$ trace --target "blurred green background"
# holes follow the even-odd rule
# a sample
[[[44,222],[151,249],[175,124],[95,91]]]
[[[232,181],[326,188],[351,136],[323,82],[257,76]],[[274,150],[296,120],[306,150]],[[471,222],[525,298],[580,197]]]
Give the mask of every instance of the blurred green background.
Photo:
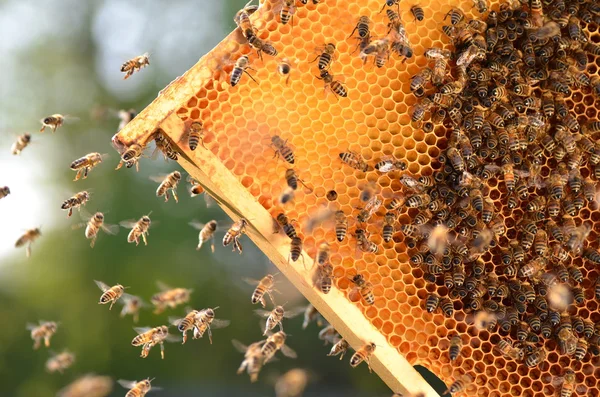
[[[348,364],[349,355],[342,361],[325,355],[330,350],[317,339],[318,328],[314,324],[302,332],[301,317],[285,322],[290,346],[300,353],[297,361],[283,357],[265,367],[257,384],[250,384],[247,376],[234,374],[243,357],[230,344],[232,337],[249,344],[262,338],[250,297],[253,288],[240,281],[244,277],[259,278],[273,270],[247,237],[242,238],[245,250],[242,257],[218,244],[213,256],[208,247],[197,253],[197,231],[187,224],[192,219],[203,221],[227,218],[217,207],[208,209],[201,197],[190,198],[183,183],[179,188],[180,204],[155,197],[156,184],[148,176],[180,169],[176,163],[142,159],[139,174],[132,169],[113,170],[119,159],[109,143],[120,121],[109,111],[103,115],[97,110],[144,109],[169,82],[184,72],[234,28],[232,16],[247,0],[102,0],[0,0],[0,185],[9,185],[13,194],[0,201],[0,361],[0,396],[49,397],[80,375],[90,372],[131,380],[156,376],[155,385],[163,388],[156,396],[272,396],[274,376],[295,367],[308,368],[314,376],[305,396],[389,396],[392,392],[364,365],[352,371]],[[173,286],[195,289],[189,306],[200,308],[219,306],[218,317],[233,321],[230,327],[213,332],[214,345],[207,338],[166,345],[166,359],[161,361],[159,347],[154,348],[146,360],[139,357],[141,349],[130,346],[135,334],[131,317],[119,318],[120,304],[112,309],[96,304],[101,292],[93,283],[94,278],[110,285],[118,283],[132,287],[127,291],[147,299],[158,290],[154,282],[160,280]],[[116,237],[101,233],[93,250],[80,229],[73,231],[71,226],[82,221],[76,213],[69,220],[60,208],[62,201],[77,191],[91,188],[93,196],[86,208],[89,212],[104,211],[109,224],[152,212],[152,219],[160,224],[152,226],[148,246],[127,244],[125,228]],[[42,319],[60,322],[60,328],[52,340],[53,351],[68,349],[76,354],[78,360],[64,375],[47,373],[44,366],[50,352],[44,348],[34,352],[26,324]],[[75,173],[68,168],[73,160],[94,150],[111,156],[84,180],[73,182]],[[151,53],[151,65],[125,82],[119,70],[122,62],[147,51]],[[14,249],[14,243],[24,230],[41,225],[43,235],[33,246],[32,258],[26,260],[24,249]],[[38,120],[56,112],[80,118],[52,132],[40,133]],[[155,316],[149,311],[142,312],[139,326],[166,325],[168,316],[183,316],[184,307]],[[19,156],[10,155],[10,147],[16,136],[25,132],[33,133],[33,143]],[[278,290],[287,292],[279,299],[290,307],[305,305],[305,300],[282,280]],[[125,395],[126,390],[116,386],[111,396]]]

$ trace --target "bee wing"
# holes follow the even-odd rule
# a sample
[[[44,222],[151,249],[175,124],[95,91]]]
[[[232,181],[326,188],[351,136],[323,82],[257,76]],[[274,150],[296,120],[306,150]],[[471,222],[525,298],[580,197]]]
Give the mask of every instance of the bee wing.
[[[242,353],[245,353],[247,350],[248,348],[249,347],[243,344],[239,341],[235,339],[234,338],[231,342],[235,349]]]
[[[161,281],[156,281],[156,284],[158,288],[162,291],[167,291],[173,289],[172,287],[165,283]]]
[[[79,211],[79,215],[83,221],[87,222],[88,221],[92,218],[93,215],[84,208],[81,208]]]
[[[102,224],[101,228],[108,234],[114,235],[118,234],[119,230],[119,225],[113,224]]]
[[[297,358],[297,354],[293,349],[288,346],[284,344],[281,348],[281,352],[287,357],[292,358]]]
[[[216,200],[205,191],[204,195],[204,199],[207,207],[208,208],[214,207]]]
[[[260,282],[260,280],[258,280],[250,278],[243,278],[242,280],[248,284],[251,285],[258,285]]]
[[[38,328],[39,326],[38,324],[28,323],[26,325],[26,329],[31,331],[32,330]]]
[[[271,311],[269,311],[261,309],[255,309],[254,312],[259,316],[265,318],[270,316],[271,315]]]
[[[285,318],[293,318],[303,313],[305,313],[304,312],[306,308],[304,307],[296,307],[298,308],[288,309],[290,310],[285,310],[284,315]]]
[[[231,321],[230,320],[218,319],[214,319],[210,325],[211,328],[215,329],[224,328],[230,325]]]
[[[198,230],[201,230],[205,225],[205,223],[202,223],[196,220],[193,220],[188,223],[188,224],[194,228]]]
[[[153,328],[149,327],[133,327],[134,331],[139,334],[143,334],[151,330]]]
[[[123,387],[127,389],[131,389],[139,382],[135,381],[132,381],[120,379],[116,381]]]
[[[170,315],[168,318],[168,322],[173,325],[175,326],[179,326],[179,325],[183,319],[184,318],[171,317]]]
[[[149,179],[153,181],[158,183],[162,183],[164,181],[168,174],[157,174],[159,175],[155,175],[149,176]]]
[[[99,288],[104,292],[111,288],[109,286],[101,281],[95,280],[94,281]]]
[[[137,221],[133,219],[130,219],[119,222],[119,224],[120,226],[126,228],[131,229],[136,225]]]
[[[72,228],[72,230],[76,230],[86,226],[87,224],[87,222],[83,222],[81,223],[75,224],[71,226]]]
[[[181,336],[177,336],[170,334],[166,336],[165,341],[170,343],[179,342],[181,341]]]

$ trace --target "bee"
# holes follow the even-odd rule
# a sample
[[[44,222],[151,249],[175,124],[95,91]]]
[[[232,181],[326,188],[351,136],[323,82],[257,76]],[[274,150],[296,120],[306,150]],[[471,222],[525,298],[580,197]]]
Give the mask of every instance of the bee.
[[[443,393],[445,394],[450,393],[451,395],[457,393],[464,391],[468,385],[472,382],[472,378],[468,375],[466,375],[466,376],[460,379],[455,380],[448,388],[446,392]]]
[[[31,135],[26,133],[22,135],[18,136],[16,142],[14,142],[11,148],[11,153],[14,155],[19,155],[23,149],[24,150],[31,142]]]
[[[536,253],[541,256],[545,256],[546,253],[548,249],[548,240],[546,231],[542,229],[539,229],[535,235],[533,246]]]
[[[286,24],[291,20],[292,22],[292,27],[293,25],[293,16],[296,10],[295,1],[296,0],[281,0],[281,2],[279,14],[280,18],[280,22],[285,25]]]
[[[52,337],[56,332],[58,327],[58,323],[54,322],[40,321],[39,325],[31,324],[27,324],[26,329],[30,331],[31,337],[34,341],[33,349],[37,351],[41,345],[42,338],[44,340],[44,344],[46,347],[50,347],[50,342]]]
[[[412,92],[414,93],[419,91],[423,89],[426,84],[431,80],[432,74],[432,70],[429,68],[425,68],[416,75],[412,76],[410,86]]]
[[[260,280],[246,279],[245,280],[248,284],[253,285],[257,285],[253,292],[251,299],[252,304],[260,303],[264,309],[266,306],[266,302],[265,295],[268,295],[272,303],[275,304],[272,292],[275,291],[274,286],[275,282],[274,275],[268,274]]]
[[[407,166],[406,162],[396,160],[389,156],[385,156],[375,165],[375,169],[382,173],[386,173],[395,170],[406,170]],[[366,168],[368,169],[368,165]],[[341,153],[340,156],[341,158]]]
[[[336,47],[334,43],[328,43],[323,46],[317,47],[315,51],[319,53],[315,59],[312,62],[316,61],[318,58],[318,68],[321,72],[321,77],[325,77],[323,71],[329,68],[332,62],[335,58],[335,53]]]
[[[278,213],[276,220],[278,224],[283,230],[290,239],[298,236],[296,230],[292,224],[292,223],[284,213],[280,213],[279,215]]]
[[[303,322],[302,329],[306,329],[311,322],[316,321],[317,325],[317,326],[321,327],[323,324],[323,320],[321,316],[314,306],[312,304],[308,304],[305,309]]]
[[[339,242],[342,242],[345,238],[348,228],[348,222],[345,214],[342,210],[338,210],[335,214],[335,227],[336,237]]]
[[[142,237],[144,244],[147,245],[147,236],[149,233],[149,229],[151,225],[150,213],[141,217],[137,222],[134,220],[128,220],[120,222],[120,225],[125,228],[130,228],[131,230],[128,235],[127,240],[129,244],[135,242],[137,247],[140,237]]]
[[[112,390],[113,382],[109,376],[97,376],[92,374],[88,374],[78,378],[67,386],[58,392],[57,397],[101,397],[109,395]]]
[[[335,356],[340,355],[340,360],[342,360],[345,354],[350,346],[346,340],[342,338],[337,342],[333,345],[328,356]]]
[[[0,199],[1,199],[9,195],[10,193],[10,188],[7,186],[2,186],[4,187],[0,187]]]
[[[17,248],[21,247],[27,243],[26,252],[26,257],[31,257],[31,248],[32,244],[35,240],[41,236],[41,232],[40,228],[34,228],[28,230],[16,241],[15,246]]]
[[[529,367],[534,367],[538,365],[545,360],[547,354],[546,350],[542,347],[538,347],[534,349],[532,353],[528,355],[525,359],[525,364]]]
[[[274,148],[275,152],[275,157],[281,156],[284,160],[291,164],[294,164],[295,160],[294,154],[291,148],[287,144],[287,140],[284,141],[283,139],[276,135],[271,137],[271,143],[270,145]],[[288,175],[286,171],[286,180]]]
[[[375,300],[373,293],[373,286],[370,282],[366,281],[362,275],[358,274],[348,279],[356,286],[352,289],[351,294],[356,294],[356,292],[359,292],[361,296],[368,305],[373,305]]]
[[[248,222],[245,218],[240,218],[240,220],[236,221],[228,230],[225,235],[223,239],[223,247],[227,246],[233,242],[233,251],[238,250],[241,255],[242,251],[242,247],[239,241],[240,237],[245,233]]]
[[[564,376],[559,378],[553,379],[553,385],[556,387],[562,384],[560,391],[560,397],[571,397],[575,388],[575,384],[576,380],[575,373],[571,369],[567,369],[564,374]]]
[[[149,53],[146,52],[142,55],[133,58],[123,63],[121,67],[121,72],[126,73],[123,79],[127,79],[134,73],[149,65]]]
[[[327,70],[321,70],[319,79],[324,81],[325,90],[329,89],[331,91],[337,96],[343,97],[347,97],[347,91],[343,84],[339,81],[334,79],[334,76],[330,74]]]
[[[193,291],[192,289],[178,288],[173,288],[161,282],[157,282],[157,285],[160,291],[152,296],[150,300],[151,304],[155,306],[154,314],[159,314],[168,308],[175,308],[180,305],[188,302]]]
[[[243,8],[236,13],[233,19],[237,26],[241,29],[242,33],[246,36],[247,31],[254,33],[254,29],[249,18],[259,7],[258,5],[250,5],[255,0],[250,0]]]
[[[251,345],[247,346],[236,340],[232,340],[233,346],[240,352],[246,354],[237,372],[239,376],[245,369],[250,377],[251,382],[256,382],[260,371],[264,362],[265,362],[261,350],[264,341],[252,343]]]
[[[392,212],[387,212],[384,217],[384,224],[382,233],[384,242],[390,242],[392,239],[395,232],[394,224],[396,219],[396,214]]]
[[[270,335],[262,346],[261,352],[264,358],[264,363],[266,363],[272,359],[277,351],[281,351],[284,355],[290,358],[296,358],[297,356],[296,352],[288,346],[285,343],[287,336],[283,331],[278,331],[277,333]]]
[[[101,163],[104,157],[99,153],[93,152],[72,162],[70,166],[71,170],[78,171],[74,180],[75,181],[79,180],[83,175],[83,179],[86,179],[89,171]]]
[[[61,209],[69,211],[67,215],[69,218],[72,214],[74,207],[79,209],[89,201],[90,197],[90,193],[86,191],[82,191],[77,193],[69,199],[65,200],[61,206]]]
[[[306,268],[306,266],[304,260],[304,256],[302,252],[302,240],[301,238],[296,236],[291,239],[290,246],[290,252],[288,256],[288,264],[290,260],[291,259],[294,263],[298,260],[300,256],[302,256],[303,262]]]
[[[243,73],[247,74],[254,82],[258,84],[258,83],[248,71],[249,70],[255,70],[249,66],[249,59],[245,54],[237,60],[233,69],[230,76],[230,85],[233,87],[239,83]],[[251,36],[254,37],[256,36]]]
[[[411,116],[411,120],[412,122],[416,122],[421,121],[424,117],[425,113],[430,110],[433,106],[434,105],[433,101],[428,98],[423,98],[421,101],[414,106],[413,111]]]
[[[358,228],[355,232],[355,236],[357,240],[357,245],[360,250],[364,252],[371,253],[378,253],[378,245],[368,240],[368,237],[365,230]]]
[[[181,174],[179,171],[175,171],[165,176],[151,176],[150,179],[161,184],[159,186],[157,189],[156,194],[157,197],[165,196],[165,202],[168,202],[169,198],[169,190],[170,190],[176,202],[178,202],[178,199],[176,191],[178,184],[181,179]]]
[[[483,14],[487,12],[488,10],[488,4],[487,0],[473,0],[474,6],[478,11],[481,14]]]
[[[458,357],[460,354],[463,344],[461,337],[459,335],[455,335],[450,339],[449,356],[449,357],[451,361],[455,361]]]
[[[378,211],[382,204],[382,200],[376,196],[372,196],[365,205],[364,209],[359,212],[357,219],[359,223],[365,223]]]
[[[204,144],[204,125],[202,121],[195,121],[190,124],[188,131],[188,147],[193,151],[195,150],[200,142],[205,149],[207,148]]]
[[[318,266],[318,270],[316,275],[315,286],[319,288],[320,291],[324,294],[328,294],[331,289],[334,277],[333,272],[334,271],[333,267],[330,263],[326,263]]]
[[[53,373],[55,372],[64,373],[64,371],[74,364],[75,360],[75,355],[65,350],[64,352],[57,354],[52,353],[50,358],[47,361],[45,365],[48,372]]]
[[[135,143],[130,146],[127,149],[122,155],[119,163],[115,170],[119,169],[125,164],[127,168],[132,168],[135,164],[136,168],[136,171],[139,171],[139,160],[142,156],[143,152],[146,149],[141,145]]]
[[[362,156],[352,151],[344,152],[338,154],[340,159],[346,164],[355,169],[359,170],[363,172],[367,172],[369,168],[368,164],[363,160]]]
[[[96,284],[103,292],[99,300],[99,304],[104,304],[111,303],[109,309],[111,311],[112,307],[123,294],[125,288],[120,284],[115,285],[111,287],[101,281],[93,280]]]
[[[211,244],[211,250],[214,254],[215,249],[214,240],[214,235],[217,229],[217,221],[211,220],[205,224],[194,221],[190,222],[189,224],[196,229],[200,230],[198,239],[199,239],[198,245],[196,250],[200,250],[205,242],[210,240]]]
[[[577,255],[580,253],[584,242],[587,238],[591,230],[591,226],[587,223],[585,223],[580,226],[572,230],[566,244],[566,248],[574,254]]]
[[[447,151],[447,156],[454,169],[459,172],[463,172],[465,169],[465,163],[460,153],[456,148],[452,147],[450,147]]]
[[[424,12],[423,8],[418,5],[413,5],[410,9],[411,12],[414,17],[414,21],[419,21],[419,22],[424,20]]]
[[[433,293],[430,293],[427,297],[425,307],[426,305],[426,309],[429,313],[436,311],[439,306],[440,302],[440,298],[437,294]]]
[[[367,38],[370,36],[370,30],[371,22],[368,16],[361,16],[358,20],[357,24],[356,25],[350,35],[349,38],[353,36],[355,32],[358,32],[358,36],[362,39]]]
[[[59,114],[54,114],[44,118],[40,121],[42,125],[40,132],[45,132],[46,127],[51,128],[53,133],[67,121],[77,119],[72,117]]]
[[[153,328],[146,327],[133,329],[139,334],[132,340],[131,344],[134,346],[142,346],[141,358],[146,358],[148,355],[151,348],[159,344],[161,348],[161,358],[164,359],[164,341],[175,341],[169,334],[167,325]]]
[[[139,313],[140,309],[144,307],[148,307],[148,304],[139,297],[125,293],[123,293],[122,297],[118,302],[124,305],[120,313],[120,317],[124,317],[129,314],[133,316],[134,323],[137,323],[139,319]]]
[[[212,342],[212,335],[211,328],[217,329],[226,327],[230,324],[230,320],[215,319],[215,314],[214,312],[218,307],[199,310],[192,310],[182,319],[170,319],[172,324],[177,326],[179,331],[183,333],[183,345],[187,339],[187,333],[189,330],[193,330],[193,338],[196,339],[202,338],[205,332],[208,333],[210,345]]]
[[[279,330],[283,332],[282,322],[284,318],[293,318],[302,313],[306,309],[302,308],[297,308],[290,310],[285,310],[283,306],[277,305],[272,311],[268,311],[261,309],[257,309],[253,311],[262,318],[267,318],[265,328],[263,334],[264,337],[277,326],[279,326]]]
[[[324,265],[328,260],[330,253],[330,247],[328,243],[324,242],[319,245],[319,246],[315,259],[314,264],[317,263],[320,265]]]
[[[445,14],[444,20],[449,16],[450,16],[450,20],[452,25],[456,25],[460,23],[464,18],[464,15],[461,10],[460,10],[456,8],[451,8],[453,9],[450,9],[446,15]]]
[[[363,361],[367,363],[370,372],[372,372],[370,365],[370,358],[374,351],[375,351],[376,347],[375,343],[370,342],[372,343],[368,343],[355,352],[353,356],[350,359],[350,365],[353,369],[363,362]]]
[[[137,113],[134,109],[130,109],[128,110],[119,110],[117,114],[120,121],[118,128],[118,131],[122,130],[126,125],[136,117]]]
[[[292,68],[292,64],[288,58],[283,58],[278,65],[278,73],[283,76],[286,77],[286,86],[287,84],[288,86],[291,75]]]
[[[166,136],[166,133],[162,129],[158,129],[154,138],[154,140],[156,147],[151,157],[154,158],[157,156],[158,152],[162,152],[163,156],[165,160],[170,159],[175,161],[179,158],[177,152],[173,148],[170,142]]]

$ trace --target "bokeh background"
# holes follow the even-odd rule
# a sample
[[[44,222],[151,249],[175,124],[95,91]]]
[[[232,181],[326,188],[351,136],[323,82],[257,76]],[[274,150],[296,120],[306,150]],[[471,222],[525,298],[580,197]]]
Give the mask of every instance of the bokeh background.
[[[301,317],[285,322],[290,346],[300,353],[297,361],[283,357],[265,367],[257,384],[250,384],[247,376],[234,374],[243,357],[229,343],[233,337],[247,344],[261,339],[259,321],[249,300],[253,288],[242,281],[244,277],[259,278],[274,270],[265,257],[245,236],[243,257],[218,244],[215,256],[207,248],[196,252],[197,231],[187,224],[192,220],[227,219],[217,206],[208,209],[202,197],[191,198],[185,191],[185,182],[179,188],[180,203],[155,197],[156,184],[148,177],[181,168],[175,163],[142,159],[139,174],[132,169],[113,170],[119,159],[109,143],[120,122],[113,113],[119,109],[144,109],[170,81],[182,74],[235,27],[231,17],[247,0],[2,0],[0,8],[0,185],[8,185],[13,193],[0,203],[0,396],[49,397],[80,375],[91,372],[132,380],[156,376],[155,385],[163,388],[156,396],[272,396],[275,377],[294,367],[309,369],[312,375],[306,396],[388,396],[392,393],[375,374],[369,374],[366,365],[351,371],[347,361],[324,356],[330,350],[318,340],[316,324],[302,332]],[[214,345],[207,338],[166,345],[166,360],[162,360],[157,346],[146,360],[139,358],[140,350],[129,345],[135,334],[131,317],[119,318],[120,304],[111,310],[96,303],[101,293],[92,280],[132,287],[127,291],[147,299],[158,290],[155,283],[158,279],[172,286],[195,289],[189,306],[200,308],[219,306],[218,317],[232,320],[231,327],[213,331]],[[62,201],[79,190],[91,189],[93,196],[86,208],[89,212],[104,211],[109,224],[152,212],[153,225],[148,246],[127,244],[125,228],[116,237],[102,233],[92,250],[81,229],[73,230],[72,225],[82,222],[77,213],[69,220],[60,208]],[[61,322],[50,348],[57,352],[67,349],[75,353],[78,362],[63,375],[46,373],[44,366],[50,352],[44,348],[34,352],[26,325],[42,319]],[[94,151],[111,155],[85,179],[73,183],[75,173],[68,168],[72,160]],[[125,82],[119,70],[122,62],[147,51],[151,53],[151,65]],[[14,243],[25,229],[41,226],[43,235],[33,246],[32,258],[25,259],[25,249],[15,250]],[[53,133],[39,133],[40,119],[56,112],[79,118]],[[184,307],[158,315],[143,311],[138,326],[166,325],[168,316],[184,316]],[[280,278],[281,302],[293,307],[307,304],[288,282]],[[34,142],[19,156],[12,156],[9,148],[19,134],[32,132]],[[116,384],[112,396],[124,395],[125,391]]]

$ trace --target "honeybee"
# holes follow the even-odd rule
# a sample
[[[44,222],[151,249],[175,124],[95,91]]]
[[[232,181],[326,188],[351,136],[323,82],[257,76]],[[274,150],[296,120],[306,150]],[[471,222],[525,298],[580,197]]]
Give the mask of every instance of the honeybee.
[[[146,358],[148,355],[151,348],[157,345],[160,345],[161,351],[161,358],[164,359],[164,341],[175,341],[176,339],[169,335],[168,326],[161,326],[153,328],[146,327],[133,329],[139,334],[132,340],[131,344],[134,346],[142,346],[141,358]]]
[[[487,0],[474,0],[473,2],[475,7],[481,15],[487,12],[488,10],[488,4]]]
[[[279,10],[280,22],[285,25],[291,20],[293,25],[293,16],[296,11],[295,0],[280,0],[281,4],[278,6]]]
[[[475,45],[471,45],[464,51],[460,54],[456,62],[457,66],[462,66],[467,67],[476,59],[480,59],[485,56],[485,52],[481,49]]]
[[[444,392],[444,394],[450,393],[452,395],[456,393],[458,393],[465,390],[468,385],[472,382],[472,378],[468,375],[456,380],[448,387],[447,391]]]
[[[10,190],[8,186],[2,186],[4,187],[0,187],[0,199],[1,199],[9,195],[10,194]]]
[[[424,89],[424,86],[431,80],[432,74],[432,70],[429,68],[425,68],[411,78],[410,88],[413,93],[416,93]]]
[[[339,242],[343,241],[344,240],[347,233],[348,226],[348,222],[345,214],[342,210],[338,210],[335,214],[335,227],[336,237]]]
[[[215,249],[214,240],[214,235],[217,229],[217,221],[211,220],[205,224],[194,221],[190,222],[189,224],[196,229],[200,230],[198,239],[199,239],[198,245],[196,250],[200,250],[205,242],[210,240],[211,244],[211,250],[214,254]]]
[[[362,39],[366,38],[370,36],[370,31],[371,21],[368,16],[360,16],[353,30],[349,36],[349,38],[353,36],[355,32],[358,32],[358,37]]]
[[[328,356],[335,356],[340,355],[340,360],[342,360],[345,354],[350,346],[346,340],[342,338],[333,345]]]
[[[202,121],[194,121],[189,125],[188,132],[188,145],[190,150],[194,151],[197,147],[200,142],[205,149],[207,148],[204,144],[204,125]]]
[[[82,191],[77,193],[69,199],[65,200],[61,206],[61,209],[69,211],[67,215],[69,218],[72,214],[74,208],[80,209],[84,205],[89,201],[90,197],[90,193],[87,191]]]
[[[291,258],[292,262],[296,262],[300,257],[302,257],[304,266],[306,267],[304,256],[302,252],[302,244],[303,246],[302,240],[300,237],[296,236],[291,239],[290,246],[290,252],[288,258],[288,264]]]
[[[296,358],[297,356],[296,352],[288,346],[285,343],[287,336],[283,331],[279,331],[269,336],[261,348],[261,352],[264,358],[264,363],[269,362],[274,356],[277,351],[281,351],[284,355],[290,358]]]
[[[372,372],[370,365],[370,358],[374,351],[375,351],[376,347],[375,343],[370,342],[365,345],[355,352],[350,359],[350,365],[353,369],[363,362],[363,361],[367,363],[370,372]]]
[[[292,68],[292,64],[290,60],[287,58],[283,58],[278,65],[278,73],[283,76],[286,77],[286,85],[288,85],[291,77]]]
[[[501,339],[495,346],[500,353],[504,356],[511,359],[519,361],[523,359],[525,354],[524,350],[514,347],[511,342],[507,340]]]
[[[362,223],[366,223],[379,209],[383,203],[381,199],[377,196],[372,196],[365,205],[364,209],[361,210],[357,216],[358,222]]]
[[[301,397],[309,381],[309,373],[306,369],[295,368],[278,377],[275,383],[275,391],[276,397]]]
[[[321,327],[323,324],[323,320],[321,315],[320,314],[312,304],[308,304],[305,308],[302,329],[306,329],[310,323],[314,321],[316,322],[318,327]]]
[[[86,179],[88,175],[88,172],[101,163],[103,159],[103,155],[97,152],[93,152],[73,161],[70,166],[71,170],[77,171],[74,181],[79,180],[83,175],[83,179]]]
[[[118,128],[118,131],[122,130],[126,125],[136,117],[137,113],[134,109],[130,109],[128,110],[119,110],[117,114],[120,121]]]
[[[16,142],[14,142],[11,148],[11,153],[14,155],[19,155],[24,148],[25,148],[30,144],[31,140],[31,135],[26,133],[22,135],[18,136]]]
[[[252,32],[246,31],[245,35],[249,45],[257,51],[258,58],[262,60],[262,54],[263,52],[271,56],[275,56],[279,53],[275,48],[272,43],[265,41],[261,39],[256,35]]]
[[[360,53],[360,57],[365,63],[369,56],[374,55],[374,61],[377,67],[383,67],[389,58],[390,52],[390,42],[388,38],[383,38],[385,39],[374,40],[369,43]]]
[[[59,114],[54,114],[44,118],[40,121],[42,125],[40,132],[44,132],[47,127],[51,128],[53,133],[67,121],[70,120],[76,120],[76,118]]]
[[[270,146],[274,147],[275,153],[275,157],[281,156],[284,160],[291,164],[294,164],[295,160],[294,154],[291,148],[287,144],[287,140],[283,140],[280,136],[275,135],[271,137],[271,142]]]
[[[261,309],[257,309],[253,311],[260,317],[266,318],[266,322],[263,334],[264,337],[277,326],[279,326],[279,330],[283,332],[283,328],[282,324],[283,318],[293,318],[300,314],[304,312],[305,308],[302,307],[289,310],[285,310],[283,306],[277,305],[272,311],[268,311]]]
[[[544,361],[547,355],[547,354],[546,350],[542,347],[538,347],[534,349],[532,353],[527,356],[525,360],[525,364],[529,367],[533,367],[538,365]]]
[[[355,285],[350,292],[350,295],[354,295],[358,292],[360,295],[368,305],[373,305],[375,300],[373,292],[373,286],[370,282],[366,281],[362,275],[356,273],[356,275],[348,279]]]
[[[58,323],[54,322],[40,321],[39,325],[31,324],[27,324],[26,329],[30,331],[31,337],[34,341],[33,349],[37,350],[41,345],[42,338],[44,340],[44,344],[46,347],[50,347],[50,342],[52,337],[56,332],[58,327]]]
[[[130,389],[127,393],[125,397],[144,397],[152,388],[151,383],[154,379],[147,378],[147,379],[140,381],[135,381],[119,380],[117,381],[123,388]],[[155,387],[154,390],[161,390]]]
[[[587,238],[591,231],[591,227],[588,223],[584,223],[580,226],[572,229],[565,245],[567,249],[571,251],[573,254],[577,255],[581,252],[584,242]]]
[[[113,382],[109,376],[99,376],[92,374],[88,374],[78,378],[67,386],[58,392],[57,397],[105,397],[109,395],[112,390]]]
[[[414,17],[414,21],[419,21],[419,22],[424,20],[424,12],[423,8],[418,5],[414,5],[412,6],[411,6],[410,10]]]
[[[163,155],[166,162],[169,159],[176,161],[178,157],[177,151],[173,147],[166,134],[163,130],[159,128],[154,136],[155,148],[153,152],[151,157],[155,158],[160,151]]]
[[[330,292],[332,285],[334,277],[333,272],[333,267],[330,263],[326,263],[318,266],[318,270],[316,273],[315,286],[319,288],[323,294],[327,294]]]
[[[16,242],[14,247],[18,248],[21,247],[27,243],[26,252],[26,257],[30,257],[31,253],[31,246],[34,241],[41,236],[41,228],[35,228],[27,230]]]
[[[347,97],[347,91],[343,84],[339,81],[334,79],[334,76],[330,74],[327,70],[321,70],[320,75],[316,77],[320,80],[323,80],[324,84],[324,88],[327,93],[327,88],[331,91],[337,96],[343,97]]]
[[[152,296],[150,301],[155,307],[154,314],[160,314],[167,308],[174,308],[189,301],[193,289],[177,288],[173,288],[161,282],[156,282],[157,285],[160,291]]]
[[[272,294],[275,290],[274,285],[275,284],[274,275],[268,274],[260,280],[246,279],[245,280],[248,284],[253,285],[257,285],[252,294],[251,300],[252,304],[260,303],[264,309],[266,306],[266,302],[265,295],[268,295],[272,303],[275,305],[275,302]]]
[[[51,357],[47,360],[45,365],[47,371],[51,373],[58,372],[62,374],[67,369],[75,362],[75,355],[67,351],[64,351],[58,354],[51,352]]]
[[[141,308],[148,307],[148,304],[141,299],[140,297],[128,294],[129,293],[123,293],[119,303],[123,305],[123,307],[120,313],[121,319],[127,315],[132,315],[134,323],[137,323],[139,319],[139,312]]]
[[[570,369],[566,369],[563,377],[555,378],[552,383],[556,388],[562,384],[560,391],[560,397],[571,397],[575,388],[576,377],[574,371]]]
[[[125,288],[120,284],[115,285],[111,287],[101,281],[95,280],[94,281],[96,284],[103,292],[99,300],[98,304],[106,304],[110,302],[109,310],[112,310],[112,307],[123,294]]]
[[[460,354],[463,344],[461,337],[459,335],[455,335],[450,339],[449,356],[449,357],[451,361],[455,361],[458,357]]]
[[[459,9],[455,8],[451,8],[446,15],[445,14],[444,21],[449,15],[450,17],[450,21],[452,25],[456,25],[460,23],[464,18],[464,16],[463,12]]]
[[[129,244],[135,242],[137,247],[139,243],[139,238],[142,237],[144,244],[147,245],[147,236],[149,233],[149,229],[151,225],[151,221],[150,217],[151,211],[150,213],[141,217],[137,222],[134,220],[128,220],[120,222],[120,225],[125,228],[130,228],[131,230],[128,235],[127,240]]]
[[[324,242],[319,245],[319,246],[313,265],[317,263],[320,265],[324,265],[328,260],[330,252],[330,247],[328,243]]]
[[[135,165],[137,171],[139,172],[139,160],[142,156],[145,147],[139,144],[135,143],[130,146],[123,153],[121,157],[120,161],[115,170],[119,169],[125,164],[127,168],[131,168]]]
[[[245,232],[248,222],[245,218],[241,218],[233,224],[228,230],[224,236],[223,241],[223,247],[227,246],[233,242],[233,251],[238,250],[241,255],[243,250],[241,243],[239,241],[240,238]]]
[[[248,346],[243,345],[242,343],[234,339],[232,342],[233,346],[239,351],[245,354],[245,357],[237,371],[239,376],[245,369],[250,377],[251,382],[255,383],[263,364],[264,360],[261,350],[264,341],[256,342]]]
[[[245,54],[237,60],[233,69],[230,76],[230,84],[232,87],[236,86],[239,82],[241,78],[243,73],[247,74],[254,82],[258,84],[258,83],[253,77],[253,76],[248,73],[248,70],[255,70],[249,66],[250,62],[249,63],[249,59]]]
[[[355,237],[357,240],[357,246],[361,251],[369,253],[378,253],[378,247],[376,243],[369,241],[366,231],[363,229],[357,228],[355,232]]]
[[[153,176],[149,177],[152,181],[160,183],[156,191],[156,196],[158,197],[165,196],[165,202],[168,202],[169,198],[169,192],[170,190],[176,202],[178,202],[178,199],[176,191],[178,184],[181,179],[181,173],[178,171],[174,171],[167,175]]]
[[[259,7],[259,5],[250,5],[255,0],[250,0],[243,8],[236,13],[233,19],[236,24],[246,36],[246,31],[254,32],[254,29],[250,21],[249,16],[255,12]]]
[[[121,67],[121,72],[125,73],[124,79],[127,79],[134,73],[149,65],[149,54],[147,52],[139,56],[133,58],[123,63]]]
[[[345,152],[339,153],[339,156],[342,161],[343,162],[353,168],[359,170],[363,172],[367,172],[369,168],[368,164],[364,160],[361,155],[352,151]]]
[[[387,242],[391,241],[395,232],[394,224],[396,220],[396,214],[392,212],[387,212],[384,217],[384,224],[382,232],[383,239],[386,243]]]
[[[547,39],[555,37],[560,36],[560,26],[557,22],[553,21],[549,21],[541,27],[534,31],[529,35],[529,39],[533,42],[539,41],[542,42]]]
[[[210,345],[212,342],[212,336],[211,327],[215,329],[227,327],[230,323],[230,320],[215,319],[215,314],[214,312],[218,307],[199,310],[190,310],[184,319],[176,319],[170,318],[170,322],[177,327],[179,331],[183,333],[183,345],[187,339],[187,332],[193,329],[193,338],[196,339],[202,338],[202,337],[206,331],[208,333]]]
[[[334,43],[328,43],[324,45],[316,48],[315,50],[318,54],[316,58],[312,62],[318,60],[318,68],[321,72],[321,76],[323,77],[323,71],[329,68],[332,62],[336,57],[335,53],[336,47]],[[360,36],[360,29],[359,34]]]

